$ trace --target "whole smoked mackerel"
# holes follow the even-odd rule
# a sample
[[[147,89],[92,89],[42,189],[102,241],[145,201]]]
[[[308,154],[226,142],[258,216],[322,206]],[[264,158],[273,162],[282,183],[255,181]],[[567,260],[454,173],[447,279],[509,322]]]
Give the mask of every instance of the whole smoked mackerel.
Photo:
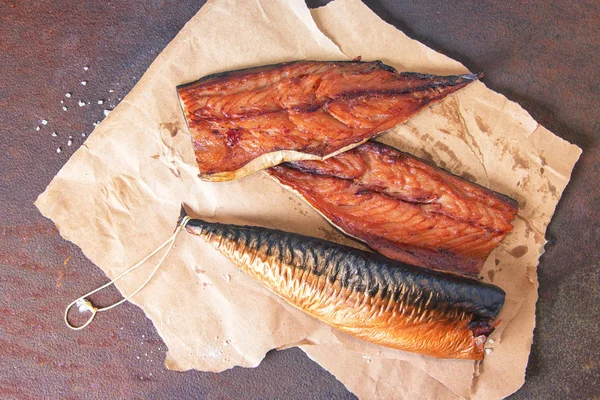
[[[323,161],[307,161],[288,163],[268,169],[268,173],[284,186],[296,192],[333,224],[347,234],[360,240],[387,257],[415,265],[474,277],[478,275],[487,256],[514,227],[510,224],[517,212],[517,202],[511,198],[477,185],[431,165],[422,160],[380,143],[370,141],[349,151]]]
[[[436,357],[479,360],[483,359],[485,342],[495,326],[494,321],[504,303],[505,293],[498,287],[472,279],[425,269],[388,259],[382,256],[319,239],[262,227],[240,226],[206,222],[198,219],[190,219],[184,227],[188,232],[200,236],[241,269],[289,303],[312,316],[350,335],[381,345]],[[182,218],[186,215],[182,207]]]
[[[403,122],[428,105],[442,99],[480,77],[470,74],[451,76],[437,76],[406,72],[398,73],[395,69],[380,62],[342,61],[335,62],[298,61],[210,75],[191,83],[179,86],[177,90],[188,127],[191,133],[201,180],[224,181],[240,178],[286,161],[321,160],[355,147],[381,132]]]

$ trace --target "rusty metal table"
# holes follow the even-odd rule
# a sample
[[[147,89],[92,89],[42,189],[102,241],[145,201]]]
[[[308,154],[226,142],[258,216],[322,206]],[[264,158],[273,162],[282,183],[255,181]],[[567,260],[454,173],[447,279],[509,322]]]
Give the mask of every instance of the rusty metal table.
[[[156,56],[202,5],[202,1],[150,0],[91,1],[43,0],[34,2],[6,0],[0,4],[0,205],[0,398],[150,398],[154,399],[287,398],[354,398],[336,379],[296,349],[270,353],[257,369],[238,368],[219,374],[195,372],[177,373],[164,369],[165,346],[141,310],[129,304],[115,310],[110,317],[78,334],[65,329],[61,314],[66,301],[105,281],[104,275],[85,258],[77,247],[62,239],[53,224],[41,216],[32,203],[84,139],[105,109],[111,108],[136,82]],[[598,325],[600,298],[600,127],[598,114],[600,74],[600,4],[594,0],[574,2],[564,0],[520,1],[410,2],[383,0],[366,2],[377,14],[412,37],[466,64],[472,71],[486,70],[485,84],[521,104],[538,121],[563,138],[585,149],[548,230],[548,243],[539,268],[540,292],[534,341],[525,386],[512,398],[597,398],[600,394],[600,353]],[[81,81],[87,81],[84,99],[94,103],[80,106],[71,100],[66,112],[62,110],[66,92],[83,93]],[[309,1],[311,7],[327,2]],[[42,118],[51,122],[40,126]]]

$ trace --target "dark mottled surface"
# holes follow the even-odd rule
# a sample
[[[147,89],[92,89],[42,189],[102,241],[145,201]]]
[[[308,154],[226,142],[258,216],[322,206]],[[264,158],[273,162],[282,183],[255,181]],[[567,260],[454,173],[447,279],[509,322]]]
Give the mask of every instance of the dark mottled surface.
[[[0,398],[151,398],[155,399],[228,398],[353,398],[336,379],[296,350],[269,353],[265,361],[256,369],[236,368],[221,374],[168,372],[163,366],[165,348],[152,326],[139,309],[128,304],[113,311],[110,317],[80,333],[66,331],[61,321],[64,302],[105,281],[102,273],[83,257],[79,249],[62,239],[51,222],[40,216],[32,203],[83,140],[81,133],[90,133],[93,124],[133,86],[156,56],[200,6],[202,2],[166,0],[132,1],[6,1],[0,2],[0,194],[0,350]],[[548,244],[539,268],[540,296],[534,342],[525,385],[513,399],[591,398],[600,396],[600,347],[598,337],[598,319],[600,303],[600,188],[599,57],[600,6],[593,0],[574,2],[563,0],[522,1],[408,2],[384,0],[367,2],[374,11],[412,37],[463,62],[474,71],[486,70],[485,84],[522,104],[536,119],[558,135],[585,149],[547,233]],[[68,91],[73,93],[66,112],[62,111],[60,101]],[[50,122],[35,132],[41,118]],[[93,102],[79,109],[77,100]],[[68,135],[73,135],[73,146],[67,146]],[[94,104],[100,98],[108,101],[103,105]],[[64,152],[55,153],[60,144]],[[324,1],[309,1],[312,6]]]

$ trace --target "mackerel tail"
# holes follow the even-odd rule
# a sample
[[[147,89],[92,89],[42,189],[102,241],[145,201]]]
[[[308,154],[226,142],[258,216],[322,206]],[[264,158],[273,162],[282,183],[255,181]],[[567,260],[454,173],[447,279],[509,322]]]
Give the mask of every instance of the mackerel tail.
[[[201,237],[212,245],[237,266],[293,306],[343,332],[376,344],[435,357],[478,360],[483,359],[485,342],[495,327],[494,321],[505,301],[505,292],[496,286],[456,275],[427,270],[370,253],[316,238],[262,227],[242,226],[207,222],[199,219],[190,219],[184,227],[188,232]],[[182,206],[180,222],[187,214]]]

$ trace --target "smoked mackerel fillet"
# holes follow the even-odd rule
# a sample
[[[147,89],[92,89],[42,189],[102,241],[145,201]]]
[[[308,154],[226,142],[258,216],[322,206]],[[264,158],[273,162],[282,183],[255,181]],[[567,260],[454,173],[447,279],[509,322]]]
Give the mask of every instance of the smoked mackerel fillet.
[[[505,293],[498,287],[465,277],[428,270],[388,259],[382,256],[310,237],[259,227],[228,225],[193,219],[187,222],[185,230],[203,238],[241,269],[292,305],[347,334],[381,345],[436,357],[479,360],[483,358],[486,339],[494,328],[493,322],[504,303]]]
[[[225,181],[239,178],[286,161],[321,160],[355,147],[381,132],[405,121],[429,104],[440,100],[476,79],[479,75],[438,76],[407,72],[399,73],[394,69],[380,62],[341,61],[335,62],[297,61],[292,62],[210,75],[191,83],[179,86],[177,90],[188,127],[191,133],[201,179],[212,181]]]
[[[296,192],[333,224],[347,234],[363,241],[376,251],[388,257],[422,267],[447,271],[474,277],[478,275],[488,255],[513,228],[511,224],[518,210],[517,203],[514,199],[465,180],[415,157],[380,143],[370,141],[349,151],[323,161],[307,161],[288,163],[266,170],[278,182]]]

